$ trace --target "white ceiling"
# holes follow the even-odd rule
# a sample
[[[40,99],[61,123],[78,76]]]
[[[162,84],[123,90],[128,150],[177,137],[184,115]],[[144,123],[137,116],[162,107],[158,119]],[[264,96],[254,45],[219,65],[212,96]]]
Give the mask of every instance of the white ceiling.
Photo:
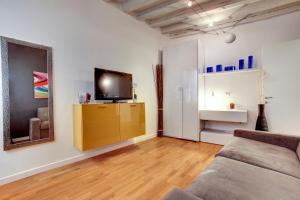
[[[234,27],[242,24],[249,23],[266,19],[281,15],[292,13],[300,10],[300,0],[192,0],[192,7],[187,6],[188,0],[103,0],[117,7],[122,11],[134,17],[138,20],[144,21],[150,26],[155,29],[159,29],[161,33],[171,38],[177,38],[200,33],[207,34],[217,34],[221,32],[230,32]]]

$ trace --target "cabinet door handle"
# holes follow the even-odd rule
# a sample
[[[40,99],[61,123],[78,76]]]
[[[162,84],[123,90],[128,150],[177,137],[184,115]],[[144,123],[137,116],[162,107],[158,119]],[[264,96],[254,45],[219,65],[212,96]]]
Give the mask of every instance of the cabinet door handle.
[[[138,105],[132,104],[134,105],[129,105],[132,107],[136,107]]]

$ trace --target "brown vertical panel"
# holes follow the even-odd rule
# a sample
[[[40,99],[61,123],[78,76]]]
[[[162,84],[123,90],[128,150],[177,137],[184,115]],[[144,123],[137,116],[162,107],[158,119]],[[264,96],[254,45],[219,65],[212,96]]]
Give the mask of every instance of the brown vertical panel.
[[[162,137],[163,135],[163,66],[160,64],[159,63],[156,67],[156,82],[158,105],[158,128],[157,133],[158,137]]]

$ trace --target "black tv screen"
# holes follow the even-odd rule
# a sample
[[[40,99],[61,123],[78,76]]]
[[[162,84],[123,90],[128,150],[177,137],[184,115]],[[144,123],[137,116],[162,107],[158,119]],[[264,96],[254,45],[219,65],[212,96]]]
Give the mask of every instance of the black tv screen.
[[[98,100],[121,100],[132,99],[132,75],[127,73],[120,72],[103,69],[95,68],[95,99]]]

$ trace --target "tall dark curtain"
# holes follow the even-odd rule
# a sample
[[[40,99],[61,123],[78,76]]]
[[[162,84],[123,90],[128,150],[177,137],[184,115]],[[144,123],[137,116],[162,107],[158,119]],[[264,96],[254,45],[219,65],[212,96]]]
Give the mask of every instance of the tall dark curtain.
[[[163,135],[163,66],[160,64],[159,63],[156,67],[156,84],[158,104],[158,126],[157,135],[158,137],[162,137]]]

